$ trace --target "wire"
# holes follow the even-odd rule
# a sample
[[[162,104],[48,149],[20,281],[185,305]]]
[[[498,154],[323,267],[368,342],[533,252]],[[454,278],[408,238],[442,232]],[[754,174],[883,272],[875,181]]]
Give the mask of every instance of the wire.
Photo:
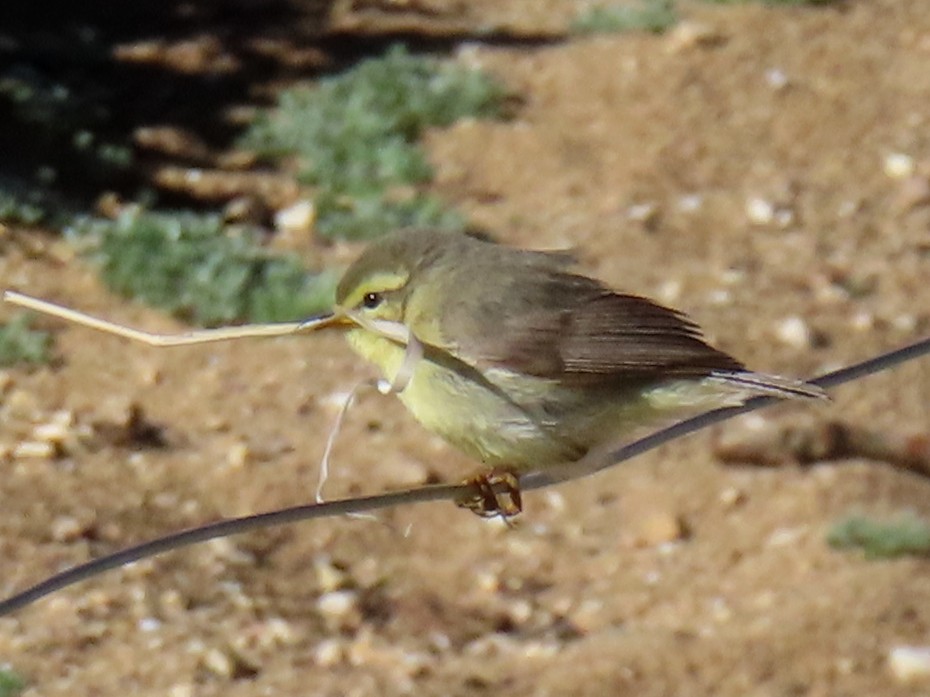
[[[249,516],[224,520],[171,534],[87,562],[50,577],[0,602],[0,616],[7,615],[53,593],[109,570],[153,556],[205,541],[264,528],[307,520],[364,512],[400,505],[442,500],[460,500],[475,494],[471,484],[455,485],[433,485],[383,494],[302,505]],[[520,479],[520,487],[528,491],[596,473],[644,453],[670,441],[736,416],[760,409],[781,400],[766,396],[751,399],[741,406],[713,410],[656,432],[611,452],[594,468],[573,471],[568,468],[561,478],[544,472],[526,475]],[[930,337],[904,347],[818,377],[810,382],[823,388],[835,387],[894,367],[930,354]]]

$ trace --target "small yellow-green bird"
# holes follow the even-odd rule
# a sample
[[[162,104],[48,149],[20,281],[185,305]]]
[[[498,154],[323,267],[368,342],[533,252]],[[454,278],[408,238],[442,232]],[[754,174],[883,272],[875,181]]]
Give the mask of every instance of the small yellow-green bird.
[[[155,346],[189,345],[254,336],[277,336],[330,326],[346,328],[352,348],[380,369],[387,383],[423,425],[483,464],[482,473],[468,480],[477,494],[459,503],[484,515],[511,515],[520,511],[519,475],[558,466],[581,472],[638,428],[681,419],[707,409],[737,404],[756,394],[790,398],[824,398],[821,388],[806,383],[748,371],[738,360],[704,342],[696,325],[678,312],[638,296],[615,292],[599,281],[570,271],[569,255],[512,249],[465,235],[426,230],[394,232],[371,244],[339,281],[333,313],[303,322],[199,330],[177,335],[161,335],[132,329],[13,291],[3,293],[7,302]]]
[[[797,381],[748,371],[738,360],[704,342],[697,326],[681,313],[642,297],[615,292],[600,281],[571,272],[569,255],[509,248],[466,235],[428,230],[394,232],[372,243],[348,269],[338,285],[333,322],[348,326],[348,342],[359,355],[377,366],[418,422],[483,464],[482,473],[471,480],[481,494],[460,503],[485,516],[520,512],[519,474],[574,463],[616,444],[638,427],[677,420],[707,409],[740,403],[760,393],[787,398],[824,398],[819,387]],[[503,481],[510,498],[502,501],[494,492]]]

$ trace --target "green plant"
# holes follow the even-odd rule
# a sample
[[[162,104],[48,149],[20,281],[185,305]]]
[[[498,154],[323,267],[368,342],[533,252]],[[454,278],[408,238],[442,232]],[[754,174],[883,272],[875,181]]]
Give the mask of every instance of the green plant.
[[[30,316],[26,313],[19,313],[7,323],[0,326],[0,366],[8,366],[18,363],[27,363],[38,364],[48,362],[51,343],[51,335],[47,332],[36,330],[30,328]]]
[[[103,280],[117,292],[167,310],[184,319],[202,325],[211,326],[240,321],[263,322],[292,320],[308,316],[331,306],[336,279],[331,272],[309,273],[295,257],[274,255],[261,246],[257,231],[245,228],[226,228],[219,217],[186,213],[159,213],[131,209],[114,220],[87,219],[76,223],[72,231],[86,240],[100,264]]]
[[[0,667],[0,697],[14,697],[22,692],[25,688],[25,681],[8,667]]]
[[[827,540],[831,547],[838,549],[861,548],[868,559],[891,558],[906,555],[930,555],[930,524],[909,513],[891,522],[881,522],[860,516],[851,516],[835,524],[828,534]]]
[[[43,221],[48,216],[43,195],[37,191],[32,193],[24,194],[10,188],[0,188],[0,221],[14,224],[35,225]]]
[[[664,32],[677,23],[678,19],[673,0],[642,0],[638,7],[629,5],[596,6],[588,9],[578,15],[572,23],[573,32],[584,34],[628,32],[633,31],[646,31],[658,34]]]
[[[317,186],[318,229],[323,235],[357,239],[371,238],[396,226],[427,225],[460,229],[464,224],[459,216],[449,215],[434,199],[418,192],[404,201],[393,200],[389,194],[392,187],[421,185],[432,179],[432,169],[417,141],[427,127],[446,126],[463,117],[500,117],[504,92],[499,85],[481,72],[409,54],[402,46],[395,46],[383,57],[364,61],[340,75],[322,80],[314,89],[298,88],[282,92],[275,110],[262,114],[244,135],[243,143],[263,155],[273,157],[296,155],[301,165],[300,178]]]

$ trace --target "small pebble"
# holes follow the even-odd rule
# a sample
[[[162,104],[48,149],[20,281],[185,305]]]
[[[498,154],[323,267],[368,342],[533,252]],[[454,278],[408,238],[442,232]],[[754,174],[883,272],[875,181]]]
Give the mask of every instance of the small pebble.
[[[475,573],[475,586],[483,591],[487,593],[496,593],[500,588],[501,584],[499,574],[490,570],[482,570]]]
[[[344,661],[345,655],[345,648],[341,642],[335,639],[327,639],[320,642],[316,647],[313,653],[315,663],[322,667],[332,667]]]
[[[153,632],[158,630],[162,626],[162,622],[158,618],[152,617],[143,617],[138,622],[138,629],[142,632]]]
[[[677,279],[670,279],[660,285],[656,293],[660,300],[669,304],[673,304],[681,298],[683,287],[682,282]]]
[[[855,313],[851,319],[850,323],[853,329],[857,331],[867,331],[873,328],[875,323],[875,319],[872,313],[863,310]]]
[[[506,611],[509,620],[516,626],[521,626],[527,623],[531,618],[533,614],[533,606],[527,599],[517,599],[508,604]]]
[[[703,197],[699,194],[689,194],[681,196],[678,200],[678,208],[683,212],[689,213],[699,210],[703,204]]]
[[[337,590],[344,586],[347,578],[346,573],[334,565],[328,556],[322,555],[314,559],[313,566],[319,586],[324,595]]]
[[[65,441],[71,433],[71,427],[60,423],[53,423],[38,424],[33,430],[33,437],[40,441],[59,444]]]
[[[891,153],[886,156],[883,165],[884,173],[889,177],[893,179],[904,179],[913,175],[915,168],[915,164],[913,158],[906,154],[902,153]]]
[[[781,68],[771,68],[765,72],[765,78],[767,83],[772,89],[777,91],[785,88],[790,83],[786,74]]]
[[[627,212],[627,216],[629,220],[646,224],[654,222],[658,214],[658,207],[652,202],[631,205]]]
[[[798,316],[791,316],[782,320],[776,328],[776,337],[784,344],[795,348],[802,349],[809,348],[812,344],[812,334],[810,329],[805,320]]]
[[[679,517],[669,512],[659,512],[648,516],[640,522],[634,534],[633,542],[634,546],[643,547],[653,547],[682,539],[685,535],[685,529]]]
[[[203,666],[208,670],[218,676],[225,678],[231,677],[235,668],[234,662],[228,654],[216,648],[208,650],[203,656],[202,659]]]
[[[719,493],[718,500],[725,508],[734,508],[746,501],[746,493],[735,487],[728,487]]]
[[[764,225],[769,224],[775,219],[776,206],[771,202],[759,197],[752,197],[747,201],[745,209],[747,217],[751,223],[758,225]]]
[[[690,20],[686,20],[677,23],[667,34],[667,50],[672,53],[677,53],[697,47],[711,46],[721,43],[724,39],[722,33],[714,27],[706,23]]]
[[[894,317],[891,322],[893,327],[899,331],[908,332],[915,331],[917,324],[917,320],[915,316],[911,314],[902,314]]]
[[[930,680],[930,646],[896,646],[888,652],[888,665],[895,678],[901,683],[910,683],[920,680]]]
[[[766,541],[766,545],[770,547],[782,547],[796,544],[801,540],[804,535],[805,531],[802,527],[796,527],[792,528],[779,528],[773,531]]]
[[[71,516],[60,516],[52,522],[50,530],[52,539],[57,542],[72,542],[80,538],[88,527],[81,523],[78,519]]]
[[[259,645],[264,648],[269,648],[292,645],[298,640],[298,633],[294,625],[282,618],[278,617],[272,617],[265,621],[263,625],[263,631],[259,637]]]
[[[357,594],[353,591],[344,590],[340,591],[332,591],[321,595],[317,601],[317,608],[321,614],[330,619],[341,619],[355,611],[357,604]]]
[[[241,469],[249,463],[252,455],[251,449],[247,443],[240,441],[235,443],[227,450],[226,457],[226,462],[227,466],[233,469]]]
[[[14,458],[31,459],[51,459],[55,457],[57,450],[55,444],[45,441],[22,441],[15,446],[12,453]]]

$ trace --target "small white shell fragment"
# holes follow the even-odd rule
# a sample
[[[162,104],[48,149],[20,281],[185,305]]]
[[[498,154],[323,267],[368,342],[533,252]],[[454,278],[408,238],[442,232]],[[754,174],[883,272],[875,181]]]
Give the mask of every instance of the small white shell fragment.
[[[776,337],[784,344],[798,349],[809,348],[812,343],[812,335],[809,327],[804,319],[798,316],[789,316],[781,321],[776,328]]]
[[[320,401],[321,405],[328,410],[336,412],[344,408],[347,402],[352,396],[352,391],[334,391],[323,397]]]
[[[681,196],[678,200],[678,208],[683,212],[694,212],[700,209],[703,204],[703,196],[700,194],[694,193]]]
[[[345,648],[341,642],[335,639],[326,639],[319,643],[313,653],[314,660],[316,664],[322,667],[332,667],[342,662],[345,657]]]
[[[632,221],[647,223],[655,219],[658,212],[656,204],[648,202],[631,205],[627,212],[628,219]]]
[[[746,203],[745,209],[747,217],[751,223],[758,225],[764,225],[769,224],[774,220],[776,209],[773,203],[760,197],[751,197]]]
[[[855,313],[852,317],[850,323],[853,329],[859,331],[867,331],[873,328],[875,323],[874,315],[870,312],[864,310]]]
[[[909,683],[917,681],[930,679],[930,646],[911,646],[903,645],[894,647],[888,652],[888,664],[891,671],[897,680],[903,683]]]
[[[787,74],[780,68],[770,68],[765,73],[765,78],[767,83],[772,89],[777,91],[785,88],[790,83]]]
[[[903,153],[891,153],[885,156],[883,165],[884,173],[889,177],[893,179],[904,179],[913,175],[915,167],[914,161],[912,157]]]
[[[785,527],[776,529],[772,532],[766,541],[766,545],[770,547],[783,547],[793,545],[801,541],[805,533],[804,527],[795,527],[791,528]]]
[[[202,663],[204,667],[212,673],[220,677],[227,678],[232,676],[234,669],[234,664],[229,655],[217,648],[211,648],[202,656]]]
[[[906,332],[915,331],[917,324],[917,318],[912,314],[902,314],[894,317],[891,322],[893,327],[898,330]]]
[[[356,609],[357,601],[357,594],[353,591],[344,590],[327,592],[321,595],[317,601],[317,608],[322,615],[332,619],[339,619],[345,617]]]
[[[242,469],[248,464],[251,458],[252,454],[251,450],[248,444],[242,441],[237,441],[230,446],[226,453],[226,465],[232,469]]]
[[[153,632],[159,630],[163,624],[158,618],[152,617],[144,617],[139,620],[137,625],[140,632]]]
[[[56,453],[56,449],[55,444],[47,441],[22,441],[15,446],[12,453],[14,458],[21,459],[51,459],[55,457]]]
[[[678,279],[670,279],[661,284],[657,292],[657,294],[661,301],[669,304],[673,304],[681,298],[683,288],[682,282]]]
[[[72,542],[80,538],[87,528],[87,527],[76,518],[72,516],[59,516],[52,522],[50,530],[52,539],[57,542]]]
[[[744,502],[746,499],[746,493],[733,485],[722,490],[718,496],[718,500],[723,507],[728,508],[733,508]]]
[[[70,427],[64,424],[52,422],[37,425],[33,430],[33,436],[39,441],[51,443],[61,443],[67,439],[71,431]]]

